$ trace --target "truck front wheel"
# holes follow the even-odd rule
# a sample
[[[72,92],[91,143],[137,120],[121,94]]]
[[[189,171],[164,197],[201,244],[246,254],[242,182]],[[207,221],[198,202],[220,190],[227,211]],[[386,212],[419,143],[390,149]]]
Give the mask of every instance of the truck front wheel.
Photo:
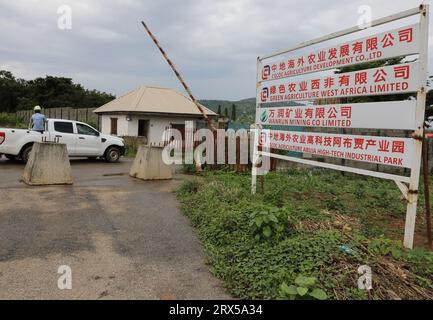
[[[29,159],[31,151],[32,151],[33,145],[30,145],[26,147],[22,150],[21,155],[21,160],[25,163],[27,163]]]
[[[119,148],[113,146],[106,149],[105,156],[104,156],[106,161],[112,163],[118,162],[121,156],[121,152]]]

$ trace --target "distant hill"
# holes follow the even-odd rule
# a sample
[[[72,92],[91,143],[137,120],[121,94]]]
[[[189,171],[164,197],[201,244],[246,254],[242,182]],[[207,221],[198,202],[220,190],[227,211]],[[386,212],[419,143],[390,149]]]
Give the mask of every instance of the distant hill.
[[[240,101],[218,100],[200,100],[199,102],[208,108],[215,112],[218,112],[218,106],[221,105],[221,111],[224,115],[225,108],[227,108],[230,116],[231,114],[231,110],[232,104],[235,104],[236,106],[238,116],[241,116],[242,114],[253,115],[255,114],[255,98],[247,98],[249,99],[238,100]]]
[[[221,105],[221,111],[224,115],[225,108],[228,108],[229,116],[231,115],[231,110],[232,104],[236,105],[238,117],[242,115],[242,114],[255,116],[256,98],[249,98],[241,100],[236,101],[222,100],[200,100],[199,102],[213,111],[216,112],[218,111],[218,105]],[[277,107],[286,105],[289,103],[273,103],[272,106]],[[294,102],[290,102],[290,105],[301,105],[301,104]]]

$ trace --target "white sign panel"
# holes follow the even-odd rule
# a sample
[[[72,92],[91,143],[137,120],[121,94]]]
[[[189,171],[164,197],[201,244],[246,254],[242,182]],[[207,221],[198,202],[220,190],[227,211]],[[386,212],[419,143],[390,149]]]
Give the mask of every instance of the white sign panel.
[[[335,40],[359,32],[359,25],[265,55],[257,59],[256,123],[264,125],[341,128],[390,129],[414,131],[410,138],[371,136],[317,132],[300,132],[281,130],[258,130],[259,134],[255,136],[252,173],[252,193],[256,192],[258,170],[256,166],[260,153],[256,147],[272,148],[270,152],[261,152],[262,156],[387,179],[395,181],[407,202],[404,242],[405,248],[412,248],[415,228],[422,144],[423,124],[426,94],[422,89],[426,84],[428,65],[429,5],[423,4],[415,8],[371,21],[371,28],[392,23],[398,28],[354,40]],[[273,153],[272,149],[276,149],[364,162],[410,169],[410,176],[382,172],[327,163]],[[335,105],[295,106],[289,103],[285,106],[282,102],[295,101],[322,100],[328,99],[334,101],[339,98],[369,96],[395,95],[415,92],[416,101],[375,102],[352,104],[342,104],[344,100]],[[419,54],[416,62],[397,65],[383,65],[387,59],[412,55]],[[355,65],[366,69],[337,74],[332,70]],[[419,23],[407,26],[403,19],[417,16]],[[367,63],[383,61],[382,66],[372,69]],[[263,108],[265,104],[277,103],[283,107]],[[322,44],[333,39],[341,44]]]
[[[414,144],[413,139],[391,137],[369,136],[306,132],[285,131],[275,130],[262,130],[259,140],[259,145],[268,147],[267,148],[306,153],[315,155],[339,158],[407,168],[411,168],[411,157],[414,151]]]
[[[412,130],[416,130],[416,118],[415,120],[416,101],[408,101],[377,102],[369,103],[322,105],[298,106],[290,106],[266,108],[257,109],[259,116],[258,123],[264,125],[280,125],[310,127],[345,128],[391,129]]]
[[[292,81],[288,80],[269,83],[262,83],[260,87],[261,93],[261,103],[265,103],[332,98],[361,96],[376,95],[395,94],[413,92],[418,91],[418,63],[402,64],[339,74],[332,74],[324,77]]]
[[[266,64],[261,68],[259,78],[263,81],[274,80],[315,72],[357,64],[369,62],[401,56],[419,53],[419,26],[416,24],[403,27],[371,36],[322,49],[308,52],[298,56],[292,57],[272,63]]]

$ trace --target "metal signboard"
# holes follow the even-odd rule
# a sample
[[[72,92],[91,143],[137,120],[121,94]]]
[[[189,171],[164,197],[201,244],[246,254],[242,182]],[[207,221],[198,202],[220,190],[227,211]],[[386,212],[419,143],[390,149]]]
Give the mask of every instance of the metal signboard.
[[[278,107],[261,108],[256,111],[260,116],[258,120],[258,124],[263,125],[279,125],[309,127],[338,128],[356,128],[416,130],[416,124],[415,114],[416,106],[416,101],[405,100],[407,101],[378,102],[366,103],[321,105],[317,106],[313,105],[298,105]],[[393,118],[392,113],[400,115]]]
[[[265,65],[261,68],[260,77],[262,81],[266,81],[280,79],[319,71],[323,71],[335,68],[392,58],[417,53],[419,52],[419,28],[417,24],[414,24],[389,31],[332,46],[322,49],[309,52]]]
[[[263,83],[261,86],[261,102],[265,103],[307,100],[375,95],[398,94],[417,91],[419,80],[418,73],[419,67],[418,63],[403,64],[339,74],[334,74],[322,77],[307,79],[288,80],[271,83]]]
[[[287,131],[277,130],[263,130],[260,135],[259,146],[265,145],[273,149],[285,150],[310,154],[314,155],[332,157],[393,166],[405,168],[411,168],[411,155],[414,151],[414,146],[413,139],[390,137],[354,135],[323,133]]]
[[[324,42],[359,32],[361,29],[357,26],[306,42],[293,47],[258,57],[257,62],[256,129],[253,152],[252,190],[255,194],[260,157],[269,157],[311,165],[386,179],[394,180],[407,202],[404,247],[412,248],[415,228],[426,96],[427,74],[429,6],[423,4],[418,7],[372,21],[370,28],[393,22],[403,22],[401,27],[354,40],[326,46],[322,49],[310,48]],[[366,162],[398,168],[410,169],[410,176],[363,169],[358,167],[322,162],[275,153],[272,149],[285,150],[336,158],[353,160],[357,163]],[[413,54],[419,55],[416,62],[393,65],[385,64],[381,67],[337,74],[330,69],[359,65],[366,62],[379,61]],[[333,128],[348,129],[352,128],[406,130],[405,137],[393,137],[394,133],[382,136],[318,132],[308,132],[312,128]],[[347,97],[379,96],[392,95],[393,102],[344,103]],[[263,126],[303,126],[307,132],[263,129]],[[297,105],[289,101],[322,101],[335,100],[334,104]],[[419,17],[419,22],[410,26],[404,25],[403,19],[414,16]],[[417,99],[402,101],[398,94],[411,93]],[[285,104],[282,106],[272,106],[273,103]],[[301,48],[303,53],[296,54]]]

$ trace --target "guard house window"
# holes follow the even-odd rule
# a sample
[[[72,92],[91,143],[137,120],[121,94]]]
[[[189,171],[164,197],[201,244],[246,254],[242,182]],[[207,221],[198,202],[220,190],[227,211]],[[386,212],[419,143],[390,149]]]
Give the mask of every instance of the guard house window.
[[[139,120],[138,123],[138,136],[148,138],[148,132],[149,124],[149,120]]]
[[[54,122],[54,130],[58,132],[65,133],[69,133],[73,134],[74,133],[73,126],[72,122]]]
[[[116,118],[110,118],[111,122],[111,126],[110,133],[113,135],[117,135],[118,131],[118,119]]]

